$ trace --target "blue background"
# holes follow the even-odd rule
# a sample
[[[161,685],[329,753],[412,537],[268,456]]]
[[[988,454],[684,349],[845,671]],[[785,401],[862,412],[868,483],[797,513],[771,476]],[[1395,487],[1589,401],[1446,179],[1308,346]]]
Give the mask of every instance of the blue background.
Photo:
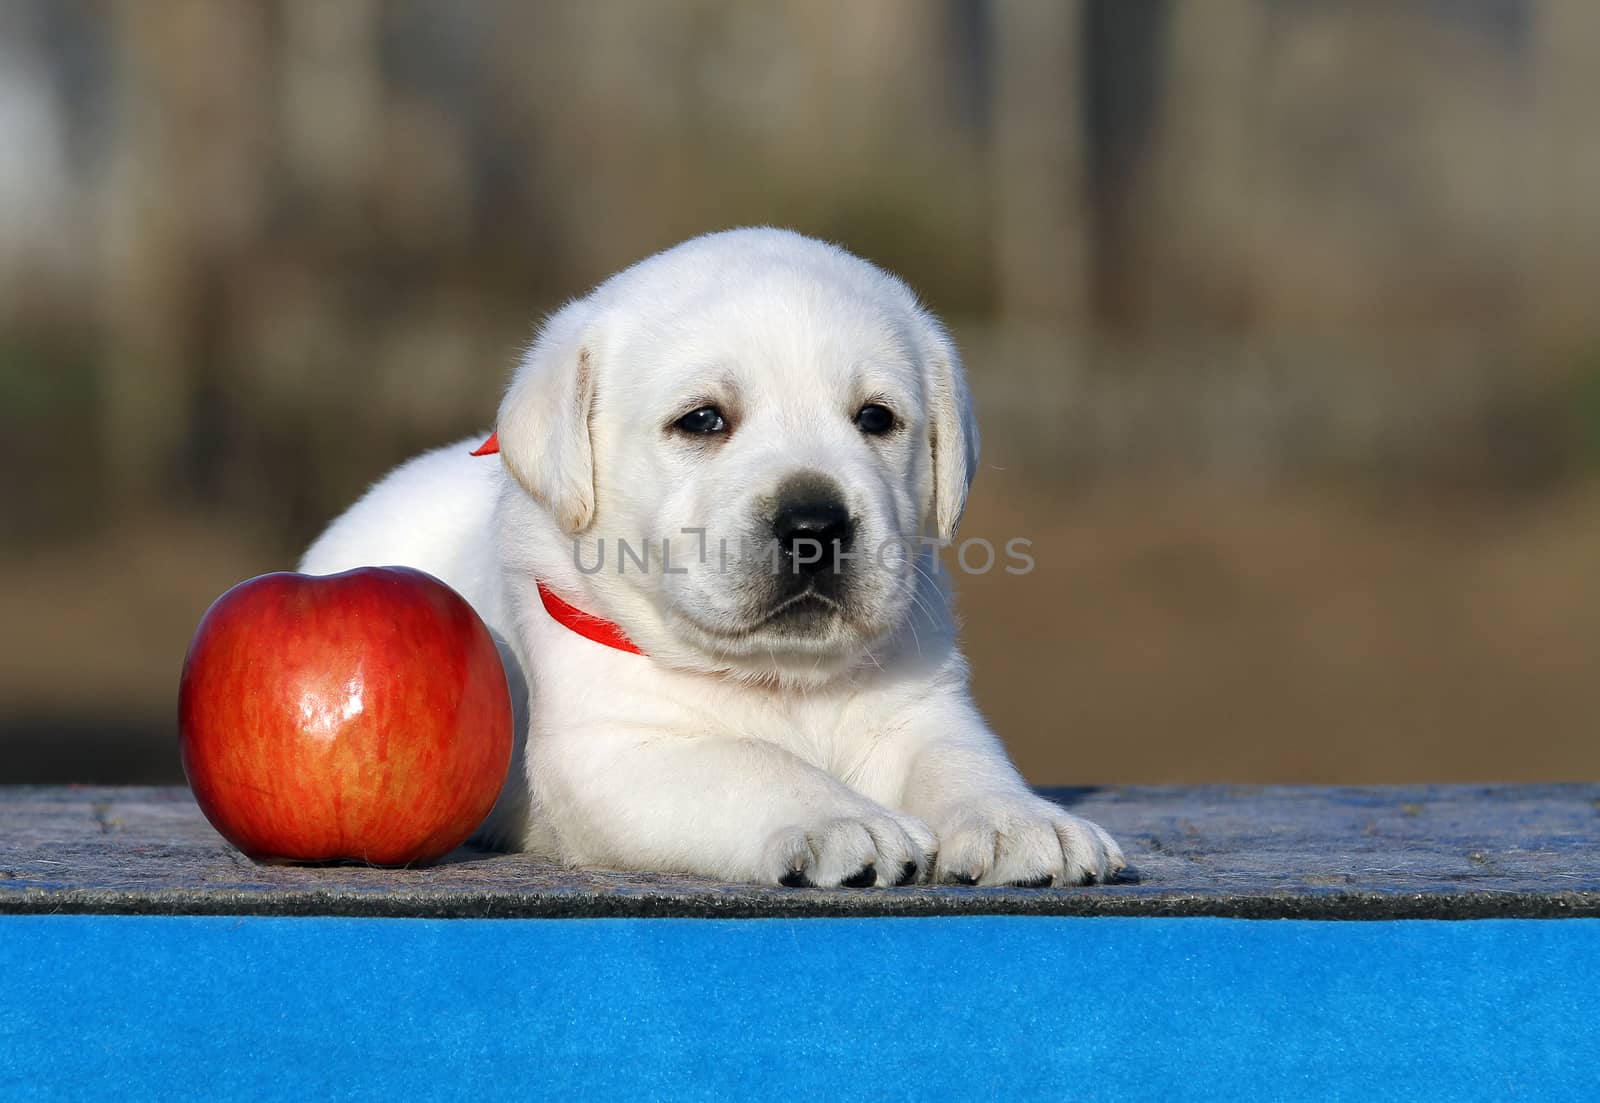
[[[1600,1099],[1600,921],[1331,922],[1198,919],[989,917],[869,920],[437,920],[0,916],[0,1098],[413,1098],[1156,1099]]]

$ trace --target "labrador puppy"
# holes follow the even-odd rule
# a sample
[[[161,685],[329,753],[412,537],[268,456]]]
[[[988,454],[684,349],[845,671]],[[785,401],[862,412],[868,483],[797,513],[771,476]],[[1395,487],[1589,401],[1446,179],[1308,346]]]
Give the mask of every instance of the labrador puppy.
[[[434,574],[465,596],[497,635],[519,698],[520,755],[481,837],[491,845],[535,852],[571,865],[681,873],[790,886],[893,886],[917,880],[990,885],[1079,884],[1111,876],[1125,861],[1106,832],[1031,792],[972,702],[935,545],[954,538],[977,462],[978,439],[960,362],[949,336],[902,281],[834,246],[778,229],[742,229],[698,237],[629,268],[550,316],[513,376],[490,443],[461,442],[412,460],[380,482],[309,548],[300,569],[319,574],[376,564],[404,564]]]

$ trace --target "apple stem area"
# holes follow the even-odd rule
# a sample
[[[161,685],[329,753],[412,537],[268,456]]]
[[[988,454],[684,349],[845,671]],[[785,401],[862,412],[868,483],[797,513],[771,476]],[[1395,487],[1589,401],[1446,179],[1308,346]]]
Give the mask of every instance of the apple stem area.
[[[1409,788],[1117,788],[1043,791],[1119,836],[1132,869],[1111,885],[1048,889],[947,886],[826,890],[722,884],[684,876],[570,870],[528,856],[459,849],[434,866],[257,865],[221,840],[183,789],[0,788],[0,1098],[170,1098],[179,1084],[208,1098],[299,1099],[330,1097],[742,1098],[782,1091],[801,1100],[907,1097],[1257,1100],[1301,1096],[1422,1100],[1514,1096],[1596,1098],[1600,1018],[1592,1013],[1600,947],[1600,786],[1438,787]]]

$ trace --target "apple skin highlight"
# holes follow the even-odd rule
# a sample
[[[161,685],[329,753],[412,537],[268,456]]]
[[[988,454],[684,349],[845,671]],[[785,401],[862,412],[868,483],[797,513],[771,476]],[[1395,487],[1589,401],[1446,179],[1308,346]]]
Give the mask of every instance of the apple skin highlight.
[[[185,659],[179,690],[179,734],[183,767],[199,807],[222,836],[256,861],[359,861],[383,866],[433,862],[465,841],[489,813],[501,789],[512,757],[513,723],[509,686],[494,640],[471,606],[443,582],[408,567],[366,567],[326,577],[283,572],[250,578],[222,595],[201,619]]]

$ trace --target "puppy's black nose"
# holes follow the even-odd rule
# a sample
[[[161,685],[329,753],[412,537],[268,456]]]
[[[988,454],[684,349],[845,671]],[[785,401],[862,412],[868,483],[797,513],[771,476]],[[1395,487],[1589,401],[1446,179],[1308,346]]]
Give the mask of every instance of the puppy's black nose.
[[[838,556],[850,548],[855,526],[846,507],[834,495],[782,498],[773,522],[773,534],[788,566],[797,573],[810,574],[832,571],[838,567]]]

